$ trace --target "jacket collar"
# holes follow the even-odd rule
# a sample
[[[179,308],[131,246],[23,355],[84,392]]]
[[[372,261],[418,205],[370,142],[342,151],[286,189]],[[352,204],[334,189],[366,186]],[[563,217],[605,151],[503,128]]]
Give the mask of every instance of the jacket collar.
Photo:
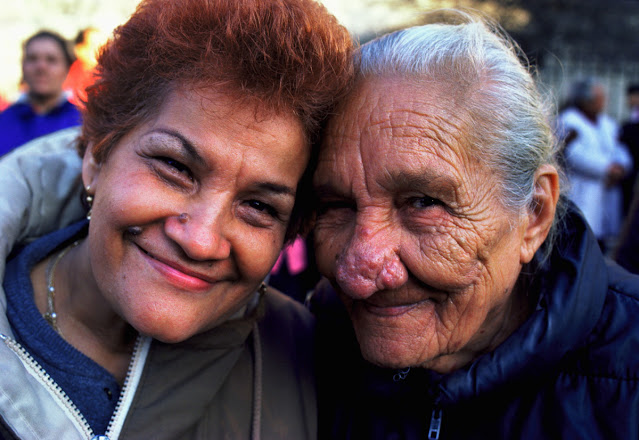
[[[521,381],[529,382],[533,378],[539,378],[556,371],[561,360],[571,351],[580,346],[594,327],[603,308],[608,280],[604,259],[594,235],[587,225],[583,217],[575,208],[570,206],[561,236],[547,264],[536,273],[531,287],[540,295],[537,308],[522,326],[491,353],[483,355],[467,367],[446,376],[439,376],[438,394],[443,403],[464,400],[474,396],[494,392]]]

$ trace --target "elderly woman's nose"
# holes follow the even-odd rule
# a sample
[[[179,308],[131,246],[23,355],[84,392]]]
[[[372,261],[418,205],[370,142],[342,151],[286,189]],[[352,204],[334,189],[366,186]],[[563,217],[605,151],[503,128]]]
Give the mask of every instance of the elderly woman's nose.
[[[224,221],[221,214],[217,213],[213,213],[208,210],[201,211],[193,210],[191,211],[185,211],[179,214],[171,216],[165,221],[165,230],[168,236],[177,243],[190,258],[201,261],[226,259],[230,256],[231,245],[225,236],[225,232]]]
[[[397,234],[383,229],[375,230],[366,227],[362,227],[357,230],[349,243],[337,260],[336,280],[345,294],[357,299],[364,299],[381,290],[390,290],[398,288],[405,284],[408,278],[408,273],[399,256],[399,241]]]

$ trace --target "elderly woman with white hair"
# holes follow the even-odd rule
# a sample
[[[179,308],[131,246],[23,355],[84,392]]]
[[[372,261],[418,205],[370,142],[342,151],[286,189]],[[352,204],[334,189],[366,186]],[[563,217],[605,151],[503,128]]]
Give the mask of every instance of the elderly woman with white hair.
[[[321,438],[342,439],[446,439],[637,438],[639,434],[639,278],[604,259],[593,234],[580,212],[563,196],[555,141],[544,104],[532,77],[509,38],[467,13],[453,12],[441,22],[394,32],[364,45],[359,52],[359,70],[354,89],[341,104],[327,127],[314,181],[318,197],[315,242],[319,269],[331,282],[319,285],[312,300],[318,321]]]

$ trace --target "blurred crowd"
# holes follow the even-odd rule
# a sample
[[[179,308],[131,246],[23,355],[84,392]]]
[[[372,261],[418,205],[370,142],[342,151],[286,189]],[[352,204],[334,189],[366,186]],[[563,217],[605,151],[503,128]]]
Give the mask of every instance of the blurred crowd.
[[[627,101],[629,108],[629,118],[620,124],[604,112],[607,96],[603,84],[594,78],[587,78],[573,83],[566,102],[557,115],[557,131],[562,149],[561,154],[569,188],[570,197],[583,212],[604,253],[632,271],[637,271],[639,264],[636,254],[638,193],[637,171],[639,163],[639,84],[630,85],[627,89]]]

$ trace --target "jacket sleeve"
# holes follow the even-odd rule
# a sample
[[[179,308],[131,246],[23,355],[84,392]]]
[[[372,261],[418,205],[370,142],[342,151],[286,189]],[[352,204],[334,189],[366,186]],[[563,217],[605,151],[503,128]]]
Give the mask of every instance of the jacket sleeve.
[[[77,128],[71,128],[37,139],[14,150],[0,159],[0,279],[3,279],[6,259],[16,245],[30,241],[40,236],[69,224],[81,218],[84,210],[80,200],[82,188],[80,175],[81,169],[81,160],[75,149],[75,143],[79,132]],[[0,302],[4,301],[4,297],[0,297]]]

